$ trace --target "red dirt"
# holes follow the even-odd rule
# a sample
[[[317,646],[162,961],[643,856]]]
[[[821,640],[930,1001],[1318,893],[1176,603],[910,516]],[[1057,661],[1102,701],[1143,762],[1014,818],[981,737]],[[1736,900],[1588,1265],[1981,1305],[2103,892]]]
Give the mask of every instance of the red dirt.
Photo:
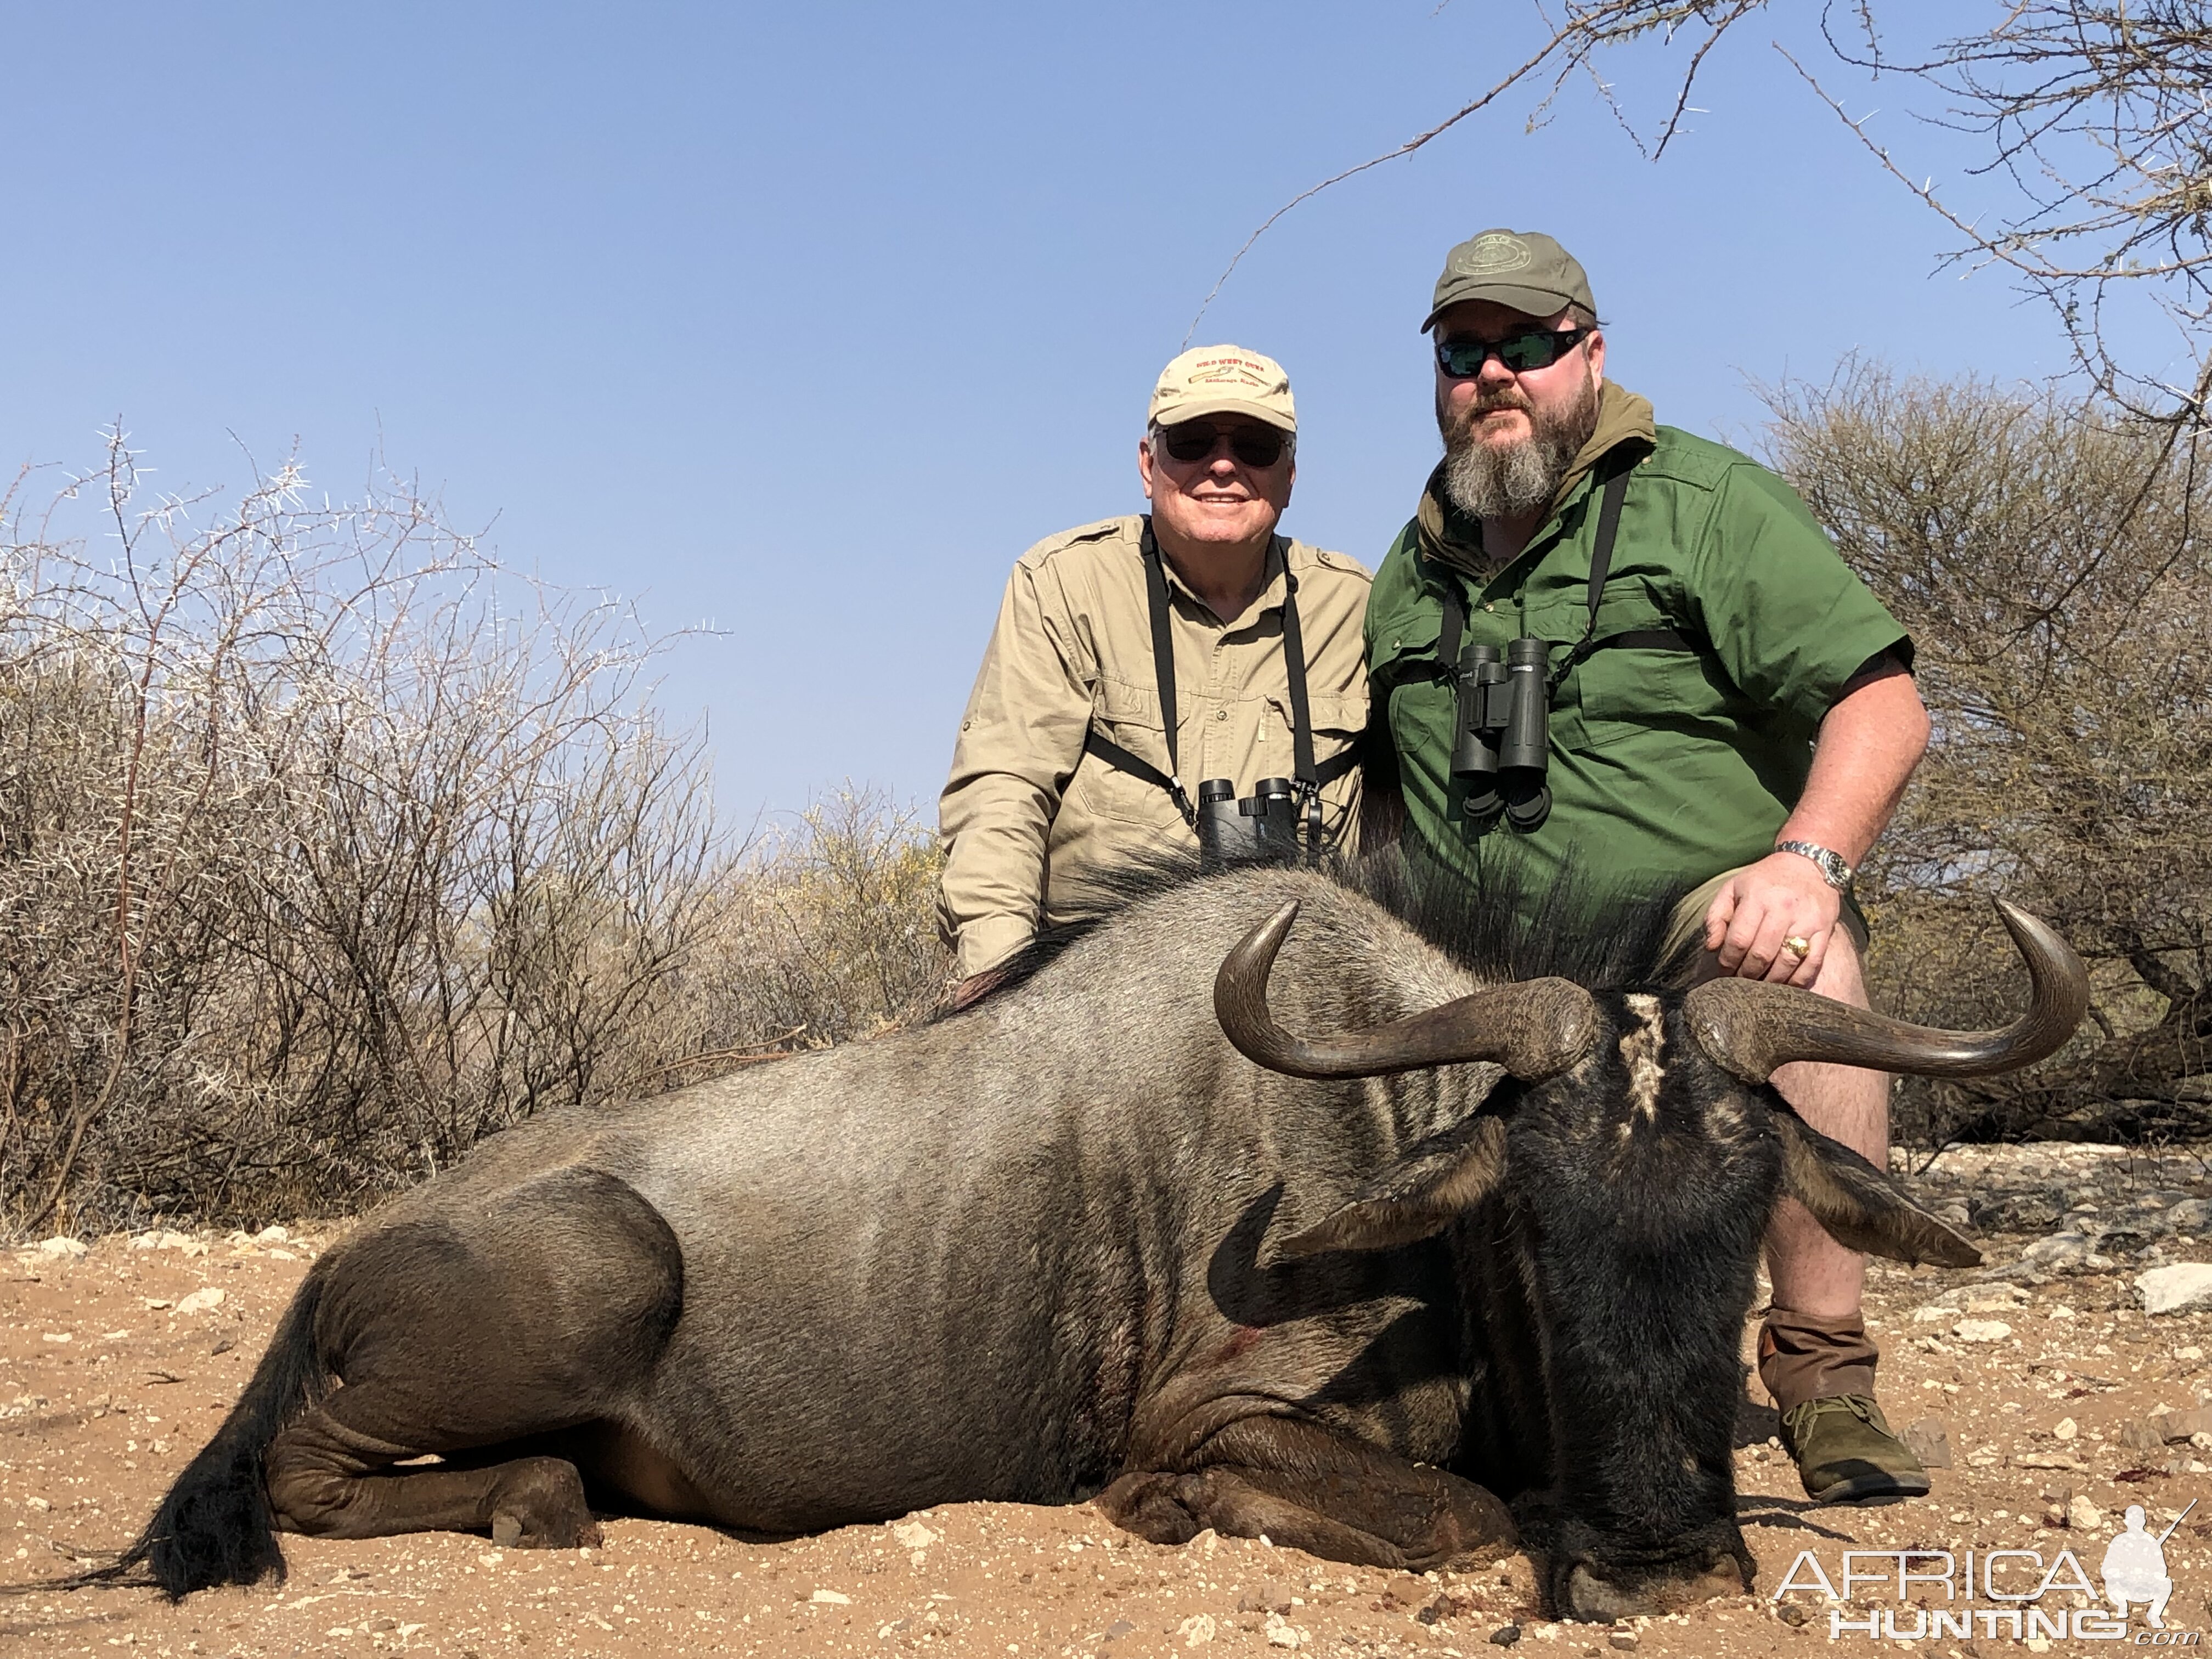
[[[2134,1306],[2130,1269],[2050,1281],[2014,1308],[1962,1316],[2004,1321],[2012,1334],[1986,1343],[1956,1340],[1952,1319],[1914,1321],[1913,1310],[1966,1288],[1966,1275],[1875,1266],[1868,1311],[1886,1346],[1882,1396],[1896,1425],[1932,1414],[1947,1424],[1957,1468],[1939,1471],[1931,1498],[1881,1509],[1811,1507],[1779,1451],[1753,1443],[1737,1455],[1745,1530],[1759,1564],[1759,1593],[1619,1628],[1547,1623],[1535,1618],[1527,1559],[1423,1580],[1320,1560],[1259,1541],[1206,1537],[1182,1549],[1149,1546],[1119,1533],[1089,1506],[947,1505],[903,1521],[767,1546],[736,1542],[705,1528],[615,1520],[600,1550],[501,1552],[482,1538],[439,1534],[358,1543],[286,1540],[292,1575],[282,1589],[212,1591],[173,1608],[149,1591],[31,1592],[0,1601],[0,1649],[20,1654],[295,1655],[420,1653],[475,1659],[550,1651],[605,1654],[1154,1656],[1195,1654],[1485,1654],[1508,1625],[1540,1655],[1759,1656],[1829,1650],[1828,1609],[1816,1593],[1768,1599],[1806,1547],[1835,1577],[1845,1548],[2073,1548],[2093,1575],[2126,1503],[2146,1504],[2155,1531],[2193,1498],[2212,1498],[2212,1441],[2168,1449],[2180,1472],[2115,1481],[2147,1456],[2121,1444],[2120,1426],[2157,1408],[2197,1406],[2212,1319],[2204,1311],[2148,1318]],[[26,1251],[0,1257],[7,1318],[0,1327],[0,1580],[48,1580],[135,1534],[159,1493],[228,1410],[319,1241],[199,1237],[190,1254],[105,1238],[81,1259]],[[2201,1505],[2166,1544],[2172,1628],[2203,1629],[2212,1580],[2212,1504]],[[2077,1493],[2104,1512],[2095,1526],[2070,1530],[2047,1523],[2048,1506]],[[1924,1644],[1930,1653],[1985,1655],[2019,1645],[2002,1635]],[[1775,1425],[1754,1381],[1741,1437],[1759,1442]],[[219,1304],[179,1312],[186,1297],[220,1290]]]

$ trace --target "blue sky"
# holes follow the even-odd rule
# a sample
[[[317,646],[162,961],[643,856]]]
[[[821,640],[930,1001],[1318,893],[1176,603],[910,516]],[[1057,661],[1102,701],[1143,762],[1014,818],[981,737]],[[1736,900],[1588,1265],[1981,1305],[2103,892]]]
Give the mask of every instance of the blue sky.
[[[1523,0],[1245,4],[1103,5],[0,6],[9,247],[0,272],[0,462],[86,464],[119,413],[165,488],[242,483],[241,443],[266,464],[297,444],[312,479],[335,495],[356,492],[377,446],[517,567],[633,598],[652,627],[720,629],[678,644],[664,665],[663,701],[677,720],[708,720],[722,802],[740,818],[848,778],[882,784],[932,813],[959,713],[1011,561],[1048,532],[1138,507],[1133,454],[1151,381],[1227,259],[1258,222],[1305,185],[1431,125],[1527,52],[1537,25]],[[1753,20],[1711,60],[1690,132],[1656,167],[1643,161],[1585,82],[1571,84],[1536,134],[1517,95],[1417,154],[1323,193],[1268,233],[1215,302],[1199,335],[1269,351],[1290,368],[1301,409],[1300,479],[1285,528],[1374,563],[1405,516],[1437,450],[1419,317],[1447,246],[1493,223],[1553,231],[1582,258],[1610,323],[1608,368],[1676,425],[1741,441],[1760,416],[1753,381],[1826,375],[1852,351],[1929,372],[2032,378],[2063,367],[2055,330],[1996,276],[1937,271],[1943,228],[1880,170],[1767,45],[1780,37],[1817,61],[1808,4]],[[1871,131],[1978,206],[1962,150],[1905,114],[1911,88],[1831,72]],[[1644,52],[1611,65],[1622,99],[1650,116],[1671,96],[1665,58]],[[1984,17],[1987,6],[1917,6],[1922,27]]]

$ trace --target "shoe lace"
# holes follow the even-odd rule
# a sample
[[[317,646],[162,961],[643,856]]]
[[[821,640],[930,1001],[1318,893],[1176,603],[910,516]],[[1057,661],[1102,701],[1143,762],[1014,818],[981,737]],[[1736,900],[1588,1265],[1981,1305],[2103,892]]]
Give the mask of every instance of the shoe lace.
[[[1794,1443],[1801,1443],[1814,1419],[1822,1413],[1846,1413],[1876,1428],[1882,1428],[1871,1398],[1857,1395],[1828,1395],[1799,1403],[1783,1415],[1781,1424]]]

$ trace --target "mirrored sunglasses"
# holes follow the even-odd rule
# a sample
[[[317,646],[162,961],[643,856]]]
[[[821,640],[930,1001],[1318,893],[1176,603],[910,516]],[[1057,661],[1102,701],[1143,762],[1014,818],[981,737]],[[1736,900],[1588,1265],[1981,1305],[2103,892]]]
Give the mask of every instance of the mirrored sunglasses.
[[[1494,354],[1508,370],[1517,373],[1547,368],[1572,349],[1594,331],[1585,327],[1566,330],[1532,329],[1494,341],[1483,341],[1468,337],[1438,338],[1435,349],[1438,366],[1448,377],[1462,380],[1478,375],[1486,360]]]

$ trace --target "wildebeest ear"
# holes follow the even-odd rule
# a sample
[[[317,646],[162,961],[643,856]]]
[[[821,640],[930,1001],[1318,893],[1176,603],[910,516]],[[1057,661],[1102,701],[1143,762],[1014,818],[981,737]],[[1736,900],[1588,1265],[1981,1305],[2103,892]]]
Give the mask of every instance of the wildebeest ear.
[[[1320,1222],[1283,1242],[1277,1254],[1283,1258],[1302,1257],[1329,1250],[1369,1250],[1386,1249],[1429,1237],[1486,1197],[1496,1186],[1504,1170],[1506,1133],[1502,1118],[1483,1112],[1448,1130],[1417,1143],[1405,1157]]]
[[[1783,1185],[1840,1244],[1907,1263],[1930,1261],[1950,1267],[1972,1267],[1984,1259],[1978,1248],[1945,1223],[1915,1205],[1892,1180],[1858,1153],[1814,1129],[1793,1112],[1778,1109],[1772,1115],[1783,1145]]]

